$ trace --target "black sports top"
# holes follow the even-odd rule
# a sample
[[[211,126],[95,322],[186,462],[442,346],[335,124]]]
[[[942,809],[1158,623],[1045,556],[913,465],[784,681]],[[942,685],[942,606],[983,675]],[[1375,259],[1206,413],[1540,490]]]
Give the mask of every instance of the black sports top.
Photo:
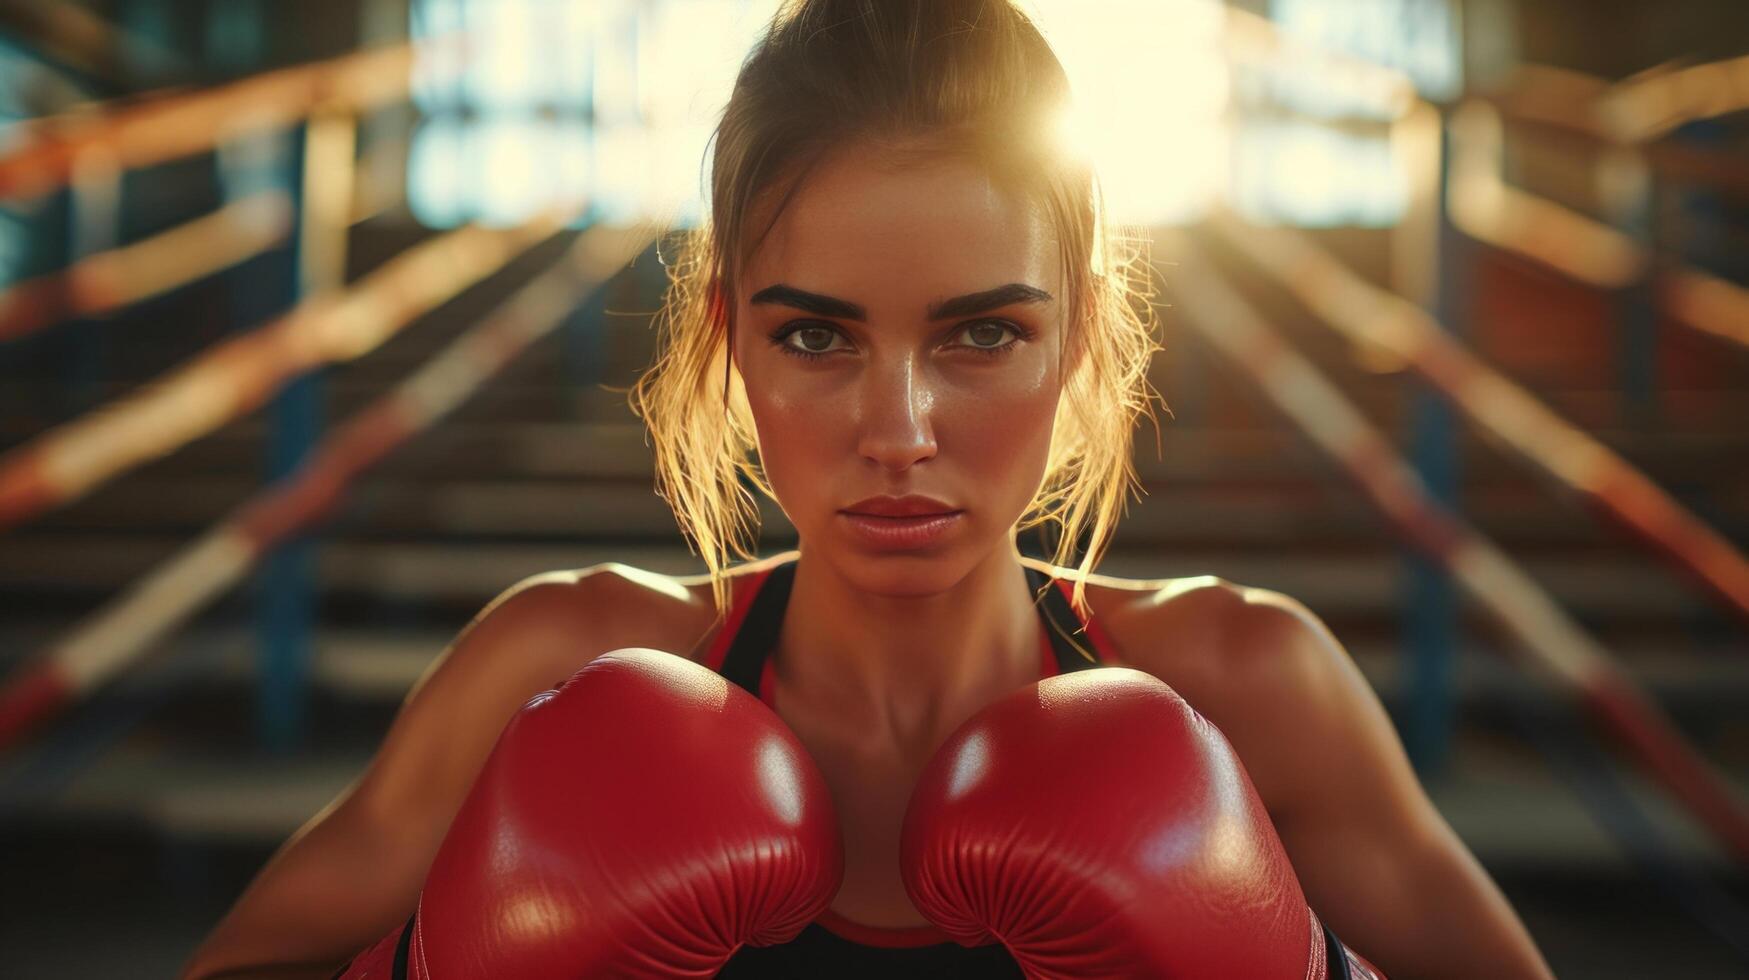
[[[1001,944],[964,948],[933,927],[898,929],[878,928],[851,922],[828,910],[787,945],[768,947],[742,946],[716,976],[723,978],[892,978],[1022,978],[1022,970]],[[716,639],[700,662],[771,705],[773,676],[769,655],[776,643],[793,580],[794,558],[749,576]],[[1116,663],[1104,634],[1094,622],[1081,622],[1069,602],[1071,585],[1029,567],[1025,570],[1043,625],[1040,650],[1040,677]]]

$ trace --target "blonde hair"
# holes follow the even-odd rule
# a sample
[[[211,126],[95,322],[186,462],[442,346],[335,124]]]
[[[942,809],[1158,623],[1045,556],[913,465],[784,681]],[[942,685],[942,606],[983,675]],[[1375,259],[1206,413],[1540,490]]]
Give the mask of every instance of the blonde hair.
[[[658,355],[629,391],[631,410],[646,422],[654,448],[657,493],[668,502],[686,539],[708,568],[719,618],[727,608],[726,571],[734,557],[755,558],[746,542],[756,540],[757,503],[747,485],[776,500],[757,460],[755,426],[739,376],[729,371],[735,278],[814,163],[833,147],[858,139],[903,152],[968,154],[1034,194],[1057,231],[1069,299],[1063,363],[1068,369],[1043,481],[1015,529],[1057,524],[1054,564],[1071,567],[1080,535],[1090,535],[1070,601],[1085,620],[1084,581],[1107,547],[1136,476],[1131,459],[1131,429],[1158,396],[1145,377],[1156,345],[1146,238],[1107,225],[1095,174],[1085,160],[1059,140],[1057,123],[1068,106],[1068,82],[1060,64],[1033,24],[1007,0],[794,0],[784,5],[744,63],[714,136],[707,221],[668,244],[670,286],[656,320]]]

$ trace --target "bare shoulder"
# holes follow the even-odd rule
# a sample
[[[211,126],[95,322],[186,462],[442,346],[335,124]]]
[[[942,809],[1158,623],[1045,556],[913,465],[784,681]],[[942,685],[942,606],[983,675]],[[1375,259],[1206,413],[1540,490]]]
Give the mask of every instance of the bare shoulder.
[[[1293,757],[1281,749],[1293,737],[1287,719],[1305,722],[1311,714],[1347,710],[1364,679],[1321,622],[1303,604],[1280,592],[1243,585],[1212,575],[1148,579],[1087,576],[1087,599],[1096,623],[1101,623],[1119,661],[1161,679],[1225,734],[1245,761],[1266,804],[1292,796]],[[1060,578],[1074,580],[1080,572],[1029,560],[1032,566]]]
[[[662,612],[680,635],[690,637],[687,643],[688,656],[695,659],[708,649],[723,624],[719,618],[709,573],[683,576],[664,576]],[[772,567],[795,559],[800,554],[794,549],[727,569],[721,577],[725,585],[727,607],[732,608],[746,580],[768,570]]]
[[[694,659],[706,648],[718,623],[708,574],[681,576],[668,575],[620,562],[604,562],[585,569],[549,573],[528,579],[506,594],[519,607],[514,616],[564,626],[586,620],[595,645],[611,649],[630,647],[650,647]],[[731,605],[745,578],[796,556],[792,551],[731,568],[724,576]]]
[[[628,647],[648,647],[690,657],[697,652],[700,636],[714,618],[707,576],[702,592],[692,577],[672,576],[620,562],[604,562],[583,569],[546,573],[523,580],[493,603],[507,607],[501,612],[488,608],[495,615],[509,614],[521,629],[586,629],[597,652]]]
[[[1201,658],[1186,655],[1192,649],[1207,649],[1215,631],[1235,606],[1244,601],[1244,588],[1214,576],[1133,579],[1095,573],[1084,576],[1078,569],[1054,565],[1043,560],[1022,557],[1023,564],[1070,583],[1085,580],[1085,594],[1095,622],[1105,630],[1122,662],[1153,672],[1180,673],[1181,667],[1167,668],[1172,659],[1183,659],[1188,665]]]
[[[1364,719],[1371,725],[1367,737],[1376,743],[1389,728],[1379,701],[1350,655],[1319,618],[1301,602],[1276,590],[1246,586],[1210,575],[1150,584],[1113,622],[1114,642],[1124,650],[1125,662],[1163,680],[1225,735],[1244,763],[1261,798],[1278,821],[1311,791],[1303,784],[1311,771],[1301,753],[1334,741],[1307,737]]]
[[[1274,669],[1284,642],[1324,628],[1302,603],[1278,591],[1243,585],[1214,575],[1145,579],[1128,579],[1095,574],[1087,577],[1088,601],[1129,664],[1191,684],[1253,668]],[[1034,562],[1036,567],[1073,581],[1077,571]]]
[[[545,573],[525,579],[496,599],[481,615],[513,631],[522,632],[587,628],[595,652],[628,647],[650,647],[696,660],[720,627],[708,574],[674,576],[619,562],[605,562],[582,569]],[[792,551],[732,567],[724,575],[730,606],[747,578],[796,556]]]
[[[603,565],[585,568],[551,571],[529,576],[503,590],[477,614],[463,636],[483,633],[510,639],[531,639],[537,636],[570,636],[593,644],[598,639],[605,640],[611,623],[604,622],[600,614],[611,606],[600,598],[609,584]]]
[[[554,662],[537,669],[575,669],[604,651],[640,645],[685,654],[683,631],[676,631],[672,606],[684,603],[688,592],[667,577],[618,562],[606,562],[583,568],[552,571],[529,576],[504,590],[483,608],[464,633],[473,648],[540,650],[543,658]]]

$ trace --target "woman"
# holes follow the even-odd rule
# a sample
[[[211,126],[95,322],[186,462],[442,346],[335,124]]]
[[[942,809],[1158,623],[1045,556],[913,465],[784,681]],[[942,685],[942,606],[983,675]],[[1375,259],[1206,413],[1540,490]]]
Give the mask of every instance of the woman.
[[[316,977],[405,920],[444,832],[503,724],[527,698],[598,654],[633,645],[683,653],[763,695],[820,766],[841,821],[845,875],[828,913],[795,940],[817,964],[902,955],[906,970],[946,970],[956,952],[910,902],[898,869],[899,827],[920,769],[951,732],[986,705],[1080,658],[1138,668],[1166,682],[1231,740],[1274,823],[1311,907],[1345,942],[1395,978],[1551,975],[1506,901],[1422,793],[1382,708],[1341,647],[1304,607],[1280,595],[1209,579],[1130,582],[1093,574],[1131,482],[1130,431],[1151,402],[1145,374],[1154,346],[1137,284],[1147,280],[1141,252],[1105,227],[1089,165],[1056,137],[1069,94],[1063,71],[1037,30],[1005,0],[806,0],[788,5],[744,65],[715,137],[710,221],[685,244],[662,320],[663,355],[632,392],[654,438],[659,488],[711,572],[679,581],[616,565],[526,581],[486,608],[414,691],[367,773],[274,857],[195,958],[187,976],[211,976],[249,964],[305,964]],[[743,478],[778,502],[799,532],[799,551],[737,568],[752,506]],[[1049,521],[1061,531],[1057,566],[1020,557],[1016,532]],[[985,947],[979,970],[1002,976],[1001,947]],[[751,949],[726,972],[758,976]],[[1065,568],[1083,535],[1090,543],[1078,568]]]

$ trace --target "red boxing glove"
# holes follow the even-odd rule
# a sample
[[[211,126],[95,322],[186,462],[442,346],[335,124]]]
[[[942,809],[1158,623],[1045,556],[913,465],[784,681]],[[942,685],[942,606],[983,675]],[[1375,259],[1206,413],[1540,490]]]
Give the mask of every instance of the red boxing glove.
[[[1299,980],[1383,977],[1338,944],[1335,958],[1328,958],[1325,929],[1310,909],[1264,808],[1226,738],[1162,681],[1130,668],[1097,668],[1045,679],[990,705],[954,733],[922,771],[909,805],[901,838],[901,871],[909,897],[926,917],[964,946],[1002,941],[1029,977],[1224,978]]]
[[[346,978],[712,977],[742,944],[771,945],[789,941],[830,904],[843,874],[842,843],[826,783],[798,740],[767,707],[704,666],[655,650],[627,649],[598,657],[561,686],[532,699],[506,726],[435,856],[407,934],[388,936],[349,964]]]

